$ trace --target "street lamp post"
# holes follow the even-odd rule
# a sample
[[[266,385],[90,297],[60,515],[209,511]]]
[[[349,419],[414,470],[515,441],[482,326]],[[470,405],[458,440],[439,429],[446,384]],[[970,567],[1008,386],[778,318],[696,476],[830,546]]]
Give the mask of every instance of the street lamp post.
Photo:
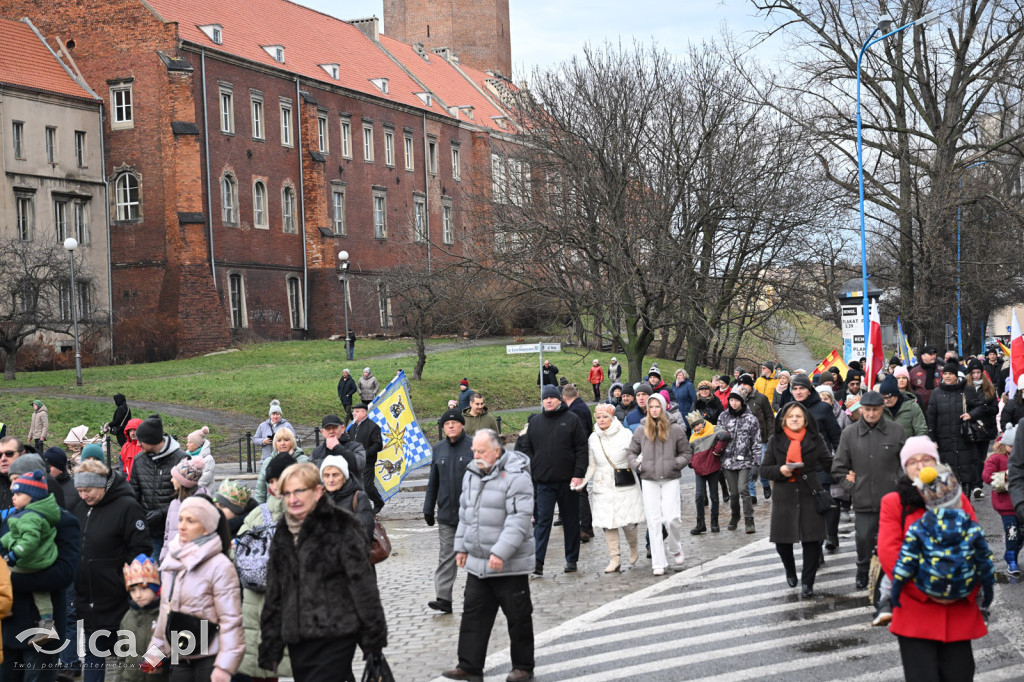
[[[957,292],[956,296],[957,304],[957,352],[962,358],[963,354],[963,345],[961,319],[961,305],[962,301],[961,290],[961,269],[962,265],[961,252],[961,230],[962,204],[958,199],[957,212]],[[969,165],[968,164],[967,169],[982,165],[989,163],[988,161],[980,161]],[[982,335],[982,354],[984,354],[985,348],[984,332]],[[962,179],[957,183],[962,193]]]
[[[339,264],[341,271],[339,278],[342,284],[343,294],[343,303],[345,326],[345,339],[346,359],[351,359],[352,354],[352,350],[349,339],[350,333],[348,317],[348,285],[347,274],[349,266],[349,255],[347,251],[343,250],[338,253]]]
[[[861,66],[864,55],[871,46],[887,38],[914,26],[919,25],[925,28],[937,19],[942,11],[936,10],[891,31],[892,21],[888,16],[881,17],[878,23],[866,40],[859,53],[856,66],[856,122],[859,199],[860,239],[861,245],[862,271],[863,327],[865,354],[866,356],[870,337],[870,302],[868,298],[865,211],[865,198],[863,164],[862,120],[861,109]],[[884,34],[876,39],[875,35],[880,32]]]
[[[77,310],[76,303],[76,293],[74,256],[74,252],[78,247],[78,241],[72,237],[69,237],[64,241],[63,246],[69,253],[70,261],[70,272],[71,280],[69,297],[71,306],[71,312],[73,323],[75,348],[76,386],[82,386],[82,373]]]

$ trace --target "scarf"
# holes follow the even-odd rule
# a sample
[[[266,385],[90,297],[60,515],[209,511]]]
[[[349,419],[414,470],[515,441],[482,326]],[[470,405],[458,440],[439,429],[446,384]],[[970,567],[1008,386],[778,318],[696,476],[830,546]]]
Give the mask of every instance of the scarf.
[[[294,518],[291,514],[286,512],[284,515],[285,517],[287,527],[293,537],[294,544],[298,545],[299,535],[303,521]]]
[[[921,362],[921,366],[925,371],[925,380],[924,385],[925,389],[930,390],[935,389],[935,372],[937,363],[927,364]]]
[[[747,410],[747,406],[745,402],[741,402],[741,408],[735,411],[730,402],[728,408],[729,413],[734,416],[737,417],[743,414]]]
[[[787,427],[783,427],[784,432],[789,440],[786,456],[786,463],[802,462],[802,443],[807,432],[806,427],[797,432],[792,430]],[[796,482],[796,476],[795,475],[787,479],[791,482]]]
[[[710,424],[706,419],[704,422],[704,428],[700,432],[694,431],[691,435],[689,439],[691,443],[698,439],[703,438],[710,435],[714,433],[714,425]]]

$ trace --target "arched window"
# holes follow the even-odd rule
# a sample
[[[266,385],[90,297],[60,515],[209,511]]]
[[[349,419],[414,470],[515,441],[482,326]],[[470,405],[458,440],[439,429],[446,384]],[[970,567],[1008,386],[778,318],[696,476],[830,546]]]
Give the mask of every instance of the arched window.
[[[222,221],[226,224],[237,224],[238,220],[237,185],[234,177],[230,174],[225,174],[222,179],[221,187],[222,191]]]
[[[296,233],[295,212],[295,191],[289,186],[285,186],[282,193],[282,209],[283,231],[286,233]]]
[[[262,181],[256,181],[253,188],[253,218],[254,226],[258,228],[268,228],[267,217],[267,196],[266,187]]]
[[[130,172],[122,172],[115,178],[115,199],[117,220],[126,221],[139,219],[141,214],[141,205],[139,183],[137,176]]]

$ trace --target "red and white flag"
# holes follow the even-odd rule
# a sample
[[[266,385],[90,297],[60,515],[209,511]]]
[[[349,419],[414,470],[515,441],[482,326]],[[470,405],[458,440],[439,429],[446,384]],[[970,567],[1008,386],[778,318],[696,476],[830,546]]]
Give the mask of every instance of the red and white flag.
[[[1015,308],[1012,314],[1012,320],[1010,346],[1010,375],[1015,387],[1024,371],[1024,339]]]
[[[884,365],[884,352],[882,341],[881,328],[877,305],[870,308],[870,332],[866,351],[867,367],[865,373],[865,385],[868,390],[873,390],[877,375],[882,369]]]

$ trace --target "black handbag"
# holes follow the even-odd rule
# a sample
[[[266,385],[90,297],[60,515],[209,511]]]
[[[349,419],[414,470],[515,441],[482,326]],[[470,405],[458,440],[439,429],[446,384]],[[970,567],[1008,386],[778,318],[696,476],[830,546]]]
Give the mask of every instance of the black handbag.
[[[820,483],[817,489],[810,485],[806,474],[801,474],[804,483],[808,486],[815,504],[815,508],[818,513],[822,515],[826,515],[835,507],[835,503],[829,492],[820,487]]]
[[[383,652],[378,653],[370,653],[366,654],[366,663],[362,677],[362,682],[395,682],[395,679]]]
[[[961,420],[961,434],[964,439],[970,442],[986,442],[992,439],[983,421],[979,419]],[[966,398],[962,394],[963,413],[967,414]]]
[[[614,487],[628,487],[636,484],[636,480],[632,470],[628,468],[624,469],[616,468],[608,456],[599,437],[599,444],[602,450],[602,453],[614,472]]]
[[[165,629],[165,637],[172,649],[186,656],[203,655],[208,655],[213,638],[219,631],[219,625],[193,615],[171,610],[168,614]],[[171,600],[176,584],[176,579],[172,583],[168,597],[168,604]]]

